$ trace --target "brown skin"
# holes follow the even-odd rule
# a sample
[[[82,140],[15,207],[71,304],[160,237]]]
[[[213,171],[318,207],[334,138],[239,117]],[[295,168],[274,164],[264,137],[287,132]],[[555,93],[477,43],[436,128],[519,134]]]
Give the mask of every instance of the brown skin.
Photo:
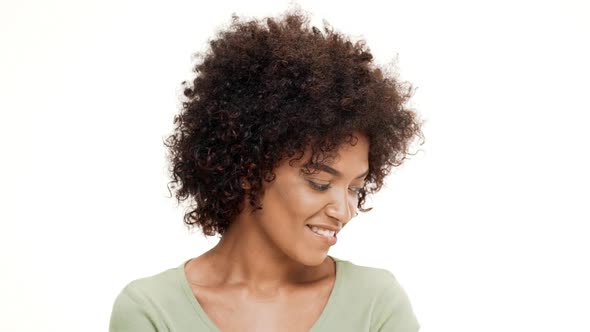
[[[244,330],[269,331],[284,331],[287,325],[294,331],[307,331],[321,315],[332,290],[335,279],[335,264],[328,254],[329,246],[308,229],[307,224],[320,224],[344,227],[355,214],[358,201],[357,189],[363,187],[364,178],[357,178],[368,170],[369,141],[366,136],[356,133],[356,145],[344,145],[338,151],[338,156],[328,165],[342,174],[337,176],[324,171],[314,174],[301,173],[302,166],[309,161],[310,153],[306,151],[303,158],[289,165],[287,158],[274,170],[276,177],[274,181],[265,184],[262,200],[263,209],[253,213],[247,208],[232,222],[231,226],[214,248],[202,255],[188,262],[185,267],[186,276],[199,302],[213,322],[224,331]],[[331,186],[320,192],[313,183]]]
[[[412,93],[411,84],[397,80],[394,68],[381,68],[374,63],[372,55],[364,40],[355,41],[327,27],[323,30],[310,26],[308,18],[303,13],[289,12],[279,18],[246,21],[236,18],[228,28],[221,31],[210,41],[210,47],[198,56],[193,79],[184,85],[181,111],[175,118],[175,130],[167,139],[172,180],[169,187],[179,201],[188,203],[184,221],[189,228],[197,227],[207,236],[223,235],[242,211],[245,195],[251,207],[264,208],[260,200],[265,181],[273,177],[272,172],[284,158],[311,146],[314,152],[328,153],[347,142],[351,132],[363,132],[371,142],[369,157],[370,170],[356,207],[360,213],[371,210],[364,205],[366,197],[379,191],[392,168],[401,165],[409,151],[410,144],[421,135],[421,124],[416,113],[405,105]],[[242,178],[249,182],[250,187],[247,191],[241,185]]]

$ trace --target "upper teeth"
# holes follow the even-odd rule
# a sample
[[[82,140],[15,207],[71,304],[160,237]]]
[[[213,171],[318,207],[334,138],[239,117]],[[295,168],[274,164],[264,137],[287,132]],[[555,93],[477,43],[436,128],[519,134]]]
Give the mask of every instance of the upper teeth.
[[[332,237],[335,235],[335,231],[325,229],[315,226],[309,226],[314,233],[328,237]]]

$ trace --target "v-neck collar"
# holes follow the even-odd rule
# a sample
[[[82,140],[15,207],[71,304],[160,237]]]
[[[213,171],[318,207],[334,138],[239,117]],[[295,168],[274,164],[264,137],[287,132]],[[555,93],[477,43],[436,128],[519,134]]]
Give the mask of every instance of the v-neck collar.
[[[218,332],[222,332],[208,316],[194,295],[192,290],[186,277],[184,266],[192,259],[189,259],[182,263],[177,269],[177,280],[179,281],[180,285],[191,304],[197,313],[202,322],[204,322],[211,331]],[[320,316],[312,326],[309,332],[315,332],[319,331],[323,323],[330,314],[340,292],[343,277],[341,260],[328,255],[335,263],[335,281],[327,302]]]

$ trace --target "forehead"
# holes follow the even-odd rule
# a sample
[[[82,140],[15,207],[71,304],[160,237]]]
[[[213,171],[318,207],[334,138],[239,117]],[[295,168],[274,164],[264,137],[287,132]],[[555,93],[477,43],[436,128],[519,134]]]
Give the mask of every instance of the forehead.
[[[312,147],[307,147],[303,154],[298,154],[293,157],[289,158],[282,163],[280,167],[290,167],[296,169],[304,168],[315,173],[323,171],[337,176],[353,174],[357,175],[368,169],[369,165],[368,159],[369,151],[369,143],[367,138],[363,135],[357,134],[351,143],[345,143],[330,153],[317,153],[312,156]]]

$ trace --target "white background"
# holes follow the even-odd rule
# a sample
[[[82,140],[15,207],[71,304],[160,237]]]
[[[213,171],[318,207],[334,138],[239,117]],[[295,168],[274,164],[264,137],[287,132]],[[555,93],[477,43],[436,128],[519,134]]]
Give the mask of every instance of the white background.
[[[387,268],[395,274],[408,293],[424,331],[590,331],[590,300],[589,163],[590,11],[586,1],[363,1],[299,1],[302,8],[311,13],[316,26],[325,19],[338,30],[356,38],[365,38],[379,64],[397,63],[401,79],[411,81],[417,89],[412,103],[425,121],[426,142],[420,152],[390,177],[388,185],[373,201],[374,210],[351,222],[330,254],[359,264]],[[177,111],[180,82],[191,77],[192,53],[205,50],[208,38],[229,22],[232,12],[252,18],[279,14],[290,6],[286,1],[64,1],[14,1],[3,1],[0,8],[0,156],[0,223],[0,330],[5,331],[106,331],[114,298],[128,281],[171,268],[211,247],[216,241],[186,231],[182,223],[183,210],[168,196],[165,151],[162,141],[171,131],[173,117]]]

